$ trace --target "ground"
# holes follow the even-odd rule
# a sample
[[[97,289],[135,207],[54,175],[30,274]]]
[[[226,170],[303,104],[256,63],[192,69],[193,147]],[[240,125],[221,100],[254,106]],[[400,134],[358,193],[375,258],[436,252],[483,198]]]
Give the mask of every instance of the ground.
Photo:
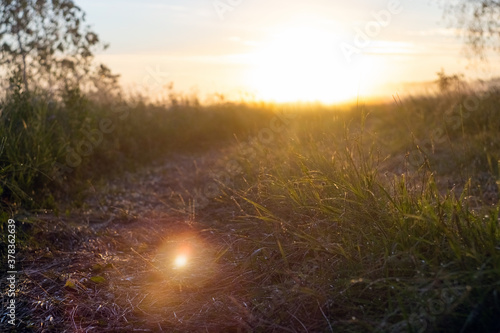
[[[202,155],[174,155],[157,164],[134,173],[128,173],[92,188],[82,208],[67,215],[39,214],[35,219],[45,221],[47,248],[19,254],[23,272],[20,284],[18,315],[22,327],[39,331],[96,332],[105,330],[117,332],[172,332],[201,331],[214,332],[244,329],[251,318],[241,291],[250,281],[250,276],[241,275],[241,268],[212,259],[222,255],[234,238],[222,229],[212,228],[220,222],[207,215],[195,216],[182,195],[208,179],[210,167],[217,163],[218,151],[211,151]],[[174,257],[178,251],[185,251],[187,257],[186,267],[175,267]]]

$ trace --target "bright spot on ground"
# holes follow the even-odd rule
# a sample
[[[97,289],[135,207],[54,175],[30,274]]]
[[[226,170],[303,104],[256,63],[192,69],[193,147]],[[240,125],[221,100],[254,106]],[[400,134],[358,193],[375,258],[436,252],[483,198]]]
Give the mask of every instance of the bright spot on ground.
[[[177,256],[174,261],[174,267],[179,268],[184,267],[187,263],[188,259],[186,255],[182,254],[181,254]]]

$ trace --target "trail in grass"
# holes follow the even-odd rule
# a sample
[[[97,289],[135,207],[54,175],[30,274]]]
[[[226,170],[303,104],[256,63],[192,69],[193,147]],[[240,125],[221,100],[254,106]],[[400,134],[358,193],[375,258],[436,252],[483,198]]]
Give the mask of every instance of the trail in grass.
[[[195,189],[202,187],[221,154],[215,151],[198,155],[176,155],[155,166],[122,176],[107,183],[94,186],[79,212],[59,217],[48,215],[39,216],[47,225],[47,230],[40,236],[49,240],[52,245],[46,249],[24,254],[24,270],[19,297],[22,303],[18,315],[24,328],[36,331],[98,332],[199,331],[219,331],[245,328],[250,319],[243,294],[250,279],[234,264],[220,260],[229,245],[237,241],[225,231],[212,228],[208,216],[195,216],[189,199]]]

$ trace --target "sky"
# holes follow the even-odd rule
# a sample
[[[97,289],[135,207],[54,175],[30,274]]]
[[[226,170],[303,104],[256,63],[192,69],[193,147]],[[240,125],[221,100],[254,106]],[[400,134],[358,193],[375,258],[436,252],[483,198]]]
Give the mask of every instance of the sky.
[[[121,83],[127,89],[143,91],[153,97],[165,94],[167,85],[172,81],[175,90],[189,95],[196,94],[202,99],[217,93],[236,100],[243,98],[284,102],[299,100],[333,103],[361,97],[389,97],[409,87],[406,83],[431,81],[442,68],[448,74],[463,73],[469,78],[491,78],[499,73],[498,68],[490,67],[472,67],[464,54],[462,40],[456,36],[456,30],[444,21],[442,10],[435,1],[397,0],[357,0],[343,1],[321,0],[123,0],[76,0],[77,4],[87,13],[87,22],[110,47],[97,55],[97,60],[106,64],[115,72],[121,74]]]

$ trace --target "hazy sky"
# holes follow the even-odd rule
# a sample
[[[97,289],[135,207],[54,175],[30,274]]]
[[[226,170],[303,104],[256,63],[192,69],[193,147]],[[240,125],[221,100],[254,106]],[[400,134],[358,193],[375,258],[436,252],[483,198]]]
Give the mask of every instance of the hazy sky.
[[[102,40],[110,43],[110,48],[97,57],[122,76],[121,83],[140,89],[146,88],[153,94],[159,94],[166,83],[173,82],[177,90],[197,92],[201,95],[217,92],[237,96],[249,93],[257,97],[282,101],[295,99],[337,101],[356,96],[374,94],[391,96],[398,89],[391,83],[433,80],[442,67],[449,73],[464,72],[470,77],[486,76],[482,71],[465,69],[468,63],[462,52],[461,40],[454,36],[454,31],[443,21],[442,10],[432,1],[400,0],[352,0],[348,1],[318,0],[181,0],[141,0],[76,0],[77,4],[87,13],[87,21],[100,35]]]

